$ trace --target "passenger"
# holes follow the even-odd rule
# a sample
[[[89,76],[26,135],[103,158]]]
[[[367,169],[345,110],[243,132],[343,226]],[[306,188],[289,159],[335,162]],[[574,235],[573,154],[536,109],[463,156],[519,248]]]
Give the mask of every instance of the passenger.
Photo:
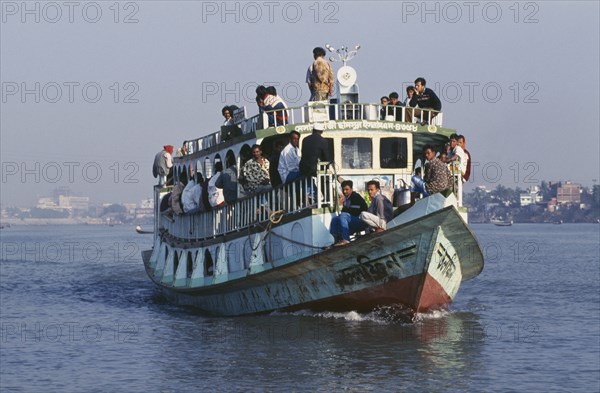
[[[222,108],[222,114],[225,120],[223,124],[223,126],[227,126],[234,125],[232,115],[232,111],[230,107],[228,106],[226,106]]]
[[[353,182],[349,180],[341,182],[342,190],[342,194],[339,201],[343,207],[340,215],[332,217],[330,227],[330,232],[334,238],[334,245],[337,246],[348,244],[350,239],[350,235],[356,233],[365,229],[366,225],[360,218],[360,214],[368,209],[366,202],[359,194],[353,191]]]
[[[181,197],[184,189],[188,182],[186,173],[182,172],[179,177],[179,181],[174,187],[171,196],[171,208],[175,214],[179,215],[183,214],[183,207]]]
[[[217,187],[216,184],[221,175],[222,169],[223,169],[222,165],[223,164],[219,161],[215,163],[215,173],[210,179],[208,183],[208,197],[209,203],[211,207],[216,207],[220,206],[224,204],[224,198],[222,189]]]
[[[183,208],[184,213],[191,214],[197,212],[201,210],[202,198],[202,183],[203,181],[201,173],[196,173],[196,178],[188,183],[184,189],[181,197]]]
[[[280,138],[273,143],[273,150],[271,154],[268,159],[269,161],[269,175],[272,187],[276,187],[282,184],[282,179],[278,171],[278,167],[280,160],[280,156],[282,151],[284,147],[284,143]]]
[[[273,126],[286,125],[288,121],[287,106],[281,97],[278,96],[275,87],[270,86],[265,89],[265,93],[263,96],[263,111],[271,111],[275,110],[275,112],[268,113],[269,126]]]
[[[371,198],[371,203],[367,211],[360,212],[360,218],[370,231],[381,232],[387,228],[387,224],[393,217],[393,206],[390,200],[381,193],[379,181],[373,180],[367,182],[367,188],[369,195]]]
[[[407,95],[403,103],[404,106],[407,107],[411,107],[410,102],[415,92],[415,87],[411,85],[406,88],[406,93]]]
[[[252,194],[259,193],[271,189],[269,174],[269,161],[262,156],[262,150],[260,145],[254,144],[252,150],[253,158],[247,161],[243,168],[243,175],[245,179],[246,185],[245,185],[247,193]]]
[[[394,116],[395,121],[402,121],[402,114],[403,108],[401,108],[402,104],[399,101],[399,95],[397,92],[393,92],[389,94],[390,100],[390,102],[388,108],[388,116]]]
[[[291,183],[300,177],[300,168],[299,170],[300,160],[299,147],[300,133],[294,130],[290,132],[289,139],[289,144],[285,146],[281,153],[278,166],[278,172],[284,184],[288,184]]]
[[[415,93],[409,103],[411,107],[416,107],[424,109],[432,109],[436,111],[441,111],[442,105],[440,100],[434,92],[430,89],[425,87],[426,83],[425,78],[420,77],[415,80]],[[415,110],[414,115],[423,117],[421,124],[423,125],[428,123],[428,116],[420,110]],[[412,111],[407,111],[406,118],[406,122],[412,122],[413,116]],[[434,112],[430,114],[432,120],[440,112]]]
[[[333,95],[333,88],[335,80],[331,66],[325,58],[326,53],[324,49],[320,47],[313,48],[313,55],[314,61],[307,71],[306,80],[311,94],[310,101],[321,101],[326,100]]]
[[[452,186],[453,182],[451,174],[446,164],[436,158],[436,153],[434,147],[428,144],[424,146],[423,150],[426,160],[428,161],[425,165],[425,170],[424,179],[415,185],[415,192],[419,192],[425,196],[429,196],[435,193],[444,191],[448,189]]]
[[[422,172],[421,167],[419,167],[415,169],[415,173],[411,178],[410,191],[412,192],[416,192],[416,188],[417,184],[421,184],[423,181],[422,176]]]
[[[386,106],[387,106],[389,102],[389,98],[386,96],[384,96],[380,98],[381,105],[380,114],[380,120],[385,120],[385,119],[387,115],[387,110]]]
[[[321,123],[315,123],[313,127],[313,131],[311,135],[305,138],[302,145],[301,156],[299,167],[301,175],[309,177],[313,177],[317,175],[317,168],[319,160],[325,162],[331,161],[328,143],[322,136],[324,129],[324,125]]]
[[[458,138],[458,143],[459,145],[463,150],[466,156],[467,162],[465,172],[464,171],[463,178],[464,182],[468,181],[470,177],[472,162],[471,156],[470,152],[466,149],[466,139],[463,135],[459,135]]]
[[[226,164],[227,168],[222,172],[215,184],[216,187],[223,189],[223,193],[224,199],[226,204],[232,204],[237,200],[238,196],[238,189],[237,168],[235,158],[231,153],[226,156]]]
[[[162,150],[155,155],[153,166],[153,175],[156,179],[158,176],[158,185],[160,186],[172,184],[172,173],[173,161],[172,163],[173,145],[165,145]]]
[[[457,163],[459,169],[461,173],[461,178],[463,178],[466,171],[467,165],[467,157],[465,152],[460,146],[458,142],[459,138],[458,134],[452,134],[450,137],[450,146],[451,150],[447,158],[442,161],[448,164]]]

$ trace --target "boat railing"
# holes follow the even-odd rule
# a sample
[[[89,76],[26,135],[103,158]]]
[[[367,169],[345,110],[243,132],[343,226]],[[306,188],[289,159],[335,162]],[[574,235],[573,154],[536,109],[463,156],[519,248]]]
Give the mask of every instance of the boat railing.
[[[314,101],[302,106],[266,111],[246,119],[239,124],[239,128],[242,135],[252,133],[265,128],[291,125],[295,125],[319,122],[327,122],[333,120],[367,120],[391,122],[399,121],[403,122],[424,123],[440,127],[443,125],[443,113],[435,110],[391,105],[384,106],[371,103],[330,103],[326,101]],[[217,145],[223,141],[223,131],[218,131],[193,140],[185,141],[186,154],[191,154]],[[383,112],[386,116],[382,116],[382,108]]]
[[[460,164],[455,162],[451,162],[449,167],[453,180],[452,190],[456,197],[458,206],[461,207],[463,206],[463,186],[462,173],[460,168]]]
[[[239,199],[233,203],[215,207],[208,211],[190,214],[174,215],[172,221],[159,214],[159,229],[164,228],[170,234],[178,239],[198,240],[211,238],[233,232],[238,232],[256,225],[265,225],[271,220],[276,221],[278,214],[271,216],[275,213],[285,214],[298,212],[307,209],[333,207],[337,194],[335,187],[333,174],[329,173],[328,167],[323,165],[320,169],[317,177],[303,177],[292,183],[280,186],[267,191]]]

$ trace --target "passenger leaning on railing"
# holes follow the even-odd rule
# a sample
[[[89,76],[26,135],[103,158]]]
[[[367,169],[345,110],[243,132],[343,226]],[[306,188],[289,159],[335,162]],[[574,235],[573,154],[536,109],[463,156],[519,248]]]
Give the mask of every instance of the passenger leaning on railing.
[[[463,178],[467,168],[467,158],[466,154],[459,144],[459,135],[453,133],[450,137],[450,152],[444,161],[446,163],[451,165],[456,164],[461,174],[461,180]]]
[[[442,105],[440,100],[434,92],[430,89],[425,87],[426,81],[424,78],[420,77],[415,80],[415,93],[409,103],[411,107],[416,107],[421,108],[414,110],[414,116],[421,116],[422,124],[428,123],[431,120],[441,111]],[[406,110],[406,115],[405,122],[412,122],[413,116],[413,110]],[[438,112],[431,112],[430,117],[424,112],[421,109],[432,109]]]
[[[278,166],[278,170],[280,177],[284,184],[288,184],[294,181],[300,177],[300,158],[299,149],[300,133],[294,130],[289,133],[289,144],[285,146],[280,155]]]

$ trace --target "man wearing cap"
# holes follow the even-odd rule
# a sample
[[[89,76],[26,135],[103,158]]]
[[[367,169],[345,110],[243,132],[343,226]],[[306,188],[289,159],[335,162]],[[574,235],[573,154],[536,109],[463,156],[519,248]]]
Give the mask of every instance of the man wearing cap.
[[[172,174],[171,169],[173,166],[172,158],[173,150],[173,145],[165,145],[161,151],[157,153],[154,160],[153,169],[153,175],[155,178],[158,177],[158,185],[161,186],[167,183],[167,177],[172,178]]]
[[[332,161],[329,152],[329,146],[327,140],[321,136],[324,130],[324,125],[321,123],[315,123],[313,127],[313,131],[311,135],[305,138],[302,144],[300,164],[299,163],[300,172],[303,176],[314,177],[317,175],[317,167],[319,160],[327,162]]]

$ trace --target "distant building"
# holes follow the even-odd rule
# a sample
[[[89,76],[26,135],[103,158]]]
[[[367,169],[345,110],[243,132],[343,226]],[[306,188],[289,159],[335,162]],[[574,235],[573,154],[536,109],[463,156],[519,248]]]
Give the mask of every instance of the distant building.
[[[60,195],[58,199],[58,204],[59,208],[63,209],[85,211],[87,212],[89,208],[89,197],[64,196]]]
[[[543,196],[537,186],[534,186],[530,188],[525,192],[520,194],[520,206],[526,206],[542,202],[543,200]]]
[[[580,184],[576,183],[568,182],[561,182],[557,190],[557,204],[580,204],[580,192],[581,188]]]
[[[154,205],[154,202],[152,198],[146,198],[148,199],[143,199],[140,204],[140,208],[144,208],[149,209],[147,208],[153,209]]]

